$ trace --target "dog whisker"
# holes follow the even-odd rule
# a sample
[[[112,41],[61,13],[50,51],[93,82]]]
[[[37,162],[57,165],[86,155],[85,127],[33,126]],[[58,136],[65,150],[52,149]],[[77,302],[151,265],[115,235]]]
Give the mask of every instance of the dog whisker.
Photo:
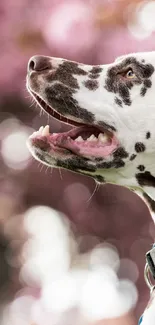
[[[50,165],[49,167],[48,165],[45,171],[45,173],[46,175],[49,169],[50,169]]]
[[[100,184],[95,182],[95,187],[90,197],[86,202],[87,203],[89,203],[95,194],[98,190],[100,186]]]
[[[44,167],[44,165],[42,165],[40,169],[40,171],[41,173]]]
[[[50,171],[52,177],[53,171],[54,167],[53,169],[52,167]]]
[[[61,168],[59,168],[59,171],[60,179],[63,180]]]

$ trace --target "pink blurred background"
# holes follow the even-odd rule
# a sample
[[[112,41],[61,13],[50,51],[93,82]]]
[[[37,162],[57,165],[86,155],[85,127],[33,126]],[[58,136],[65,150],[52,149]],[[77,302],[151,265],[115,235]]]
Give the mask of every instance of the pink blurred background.
[[[44,167],[32,159],[26,147],[26,139],[31,133],[42,125],[49,123],[52,132],[63,132],[63,125],[51,117],[49,121],[47,114],[42,114],[30,98],[25,85],[27,62],[32,55],[38,54],[61,57],[89,64],[103,64],[112,62],[117,56],[131,52],[155,50],[155,1],[129,0],[43,0],[9,0],[0,2],[0,41],[1,45],[0,56],[0,139],[1,143],[0,160],[0,265],[0,289],[2,302],[13,296],[23,285],[19,280],[19,272],[22,262],[19,256],[26,236],[22,225],[23,213],[29,208],[36,205],[46,205],[63,212],[72,221],[72,225],[76,234],[84,236],[83,245],[80,247],[81,251],[86,251],[97,243],[105,241],[115,246],[119,252],[121,262],[119,272],[119,277],[126,277],[135,283],[139,292],[139,299],[136,311],[138,316],[142,313],[150,294],[143,280],[143,273],[145,262],[145,254],[154,240],[154,226],[147,209],[142,201],[127,189],[110,185],[100,186],[95,191],[95,184],[92,179],[62,170],[51,170]]]

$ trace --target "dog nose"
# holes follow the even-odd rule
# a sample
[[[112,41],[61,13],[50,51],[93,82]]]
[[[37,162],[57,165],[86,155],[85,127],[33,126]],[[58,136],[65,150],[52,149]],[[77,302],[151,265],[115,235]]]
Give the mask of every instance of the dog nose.
[[[51,65],[50,58],[45,56],[34,56],[29,60],[28,67],[28,72],[35,71],[42,71],[46,70],[51,69]]]

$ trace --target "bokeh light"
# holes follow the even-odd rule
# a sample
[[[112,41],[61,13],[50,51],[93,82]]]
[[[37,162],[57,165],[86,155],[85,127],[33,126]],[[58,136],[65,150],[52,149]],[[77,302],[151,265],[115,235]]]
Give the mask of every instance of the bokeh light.
[[[131,12],[129,10],[128,17],[129,22],[128,25],[129,31],[131,32],[133,36],[139,39],[147,39],[154,31],[155,33],[155,24],[154,20],[155,6],[155,2],[153,1],[142,1],[137,7],[134,13],[134,16],[130,16]]]
[[[2,146],[1,153],[6,165],[11,168],[18,169],[25,169],[28,164],[28,162],[30,159],[30,153],[28,150],[26,146],[26,142],[28,137],[30,133],[25,130],[26,129],[21,130],[9,134],[2,142]]]

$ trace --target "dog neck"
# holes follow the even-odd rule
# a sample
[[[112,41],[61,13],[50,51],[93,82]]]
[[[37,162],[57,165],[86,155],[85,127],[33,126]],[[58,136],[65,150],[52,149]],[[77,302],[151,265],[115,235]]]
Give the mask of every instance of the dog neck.
[[[155,224],[155,199],[154,199],[148,194],[140,189],[133,189],[133,192],[137,194],[144,202],[148,208],[149,211],[154,222]]]
[[[138,157],[138,160],[133,161],[133,165],[126,163],[125,168],[115,169],[106,170],[102,170],[100,173],[103,177],[106,183],[109,183],[126,187],[135,193],[144,201],[147,206],[154,221],[155,223],[155,166],[154,162],[155,160],[155,156],[151,155],[143,156],[145,155]]]

